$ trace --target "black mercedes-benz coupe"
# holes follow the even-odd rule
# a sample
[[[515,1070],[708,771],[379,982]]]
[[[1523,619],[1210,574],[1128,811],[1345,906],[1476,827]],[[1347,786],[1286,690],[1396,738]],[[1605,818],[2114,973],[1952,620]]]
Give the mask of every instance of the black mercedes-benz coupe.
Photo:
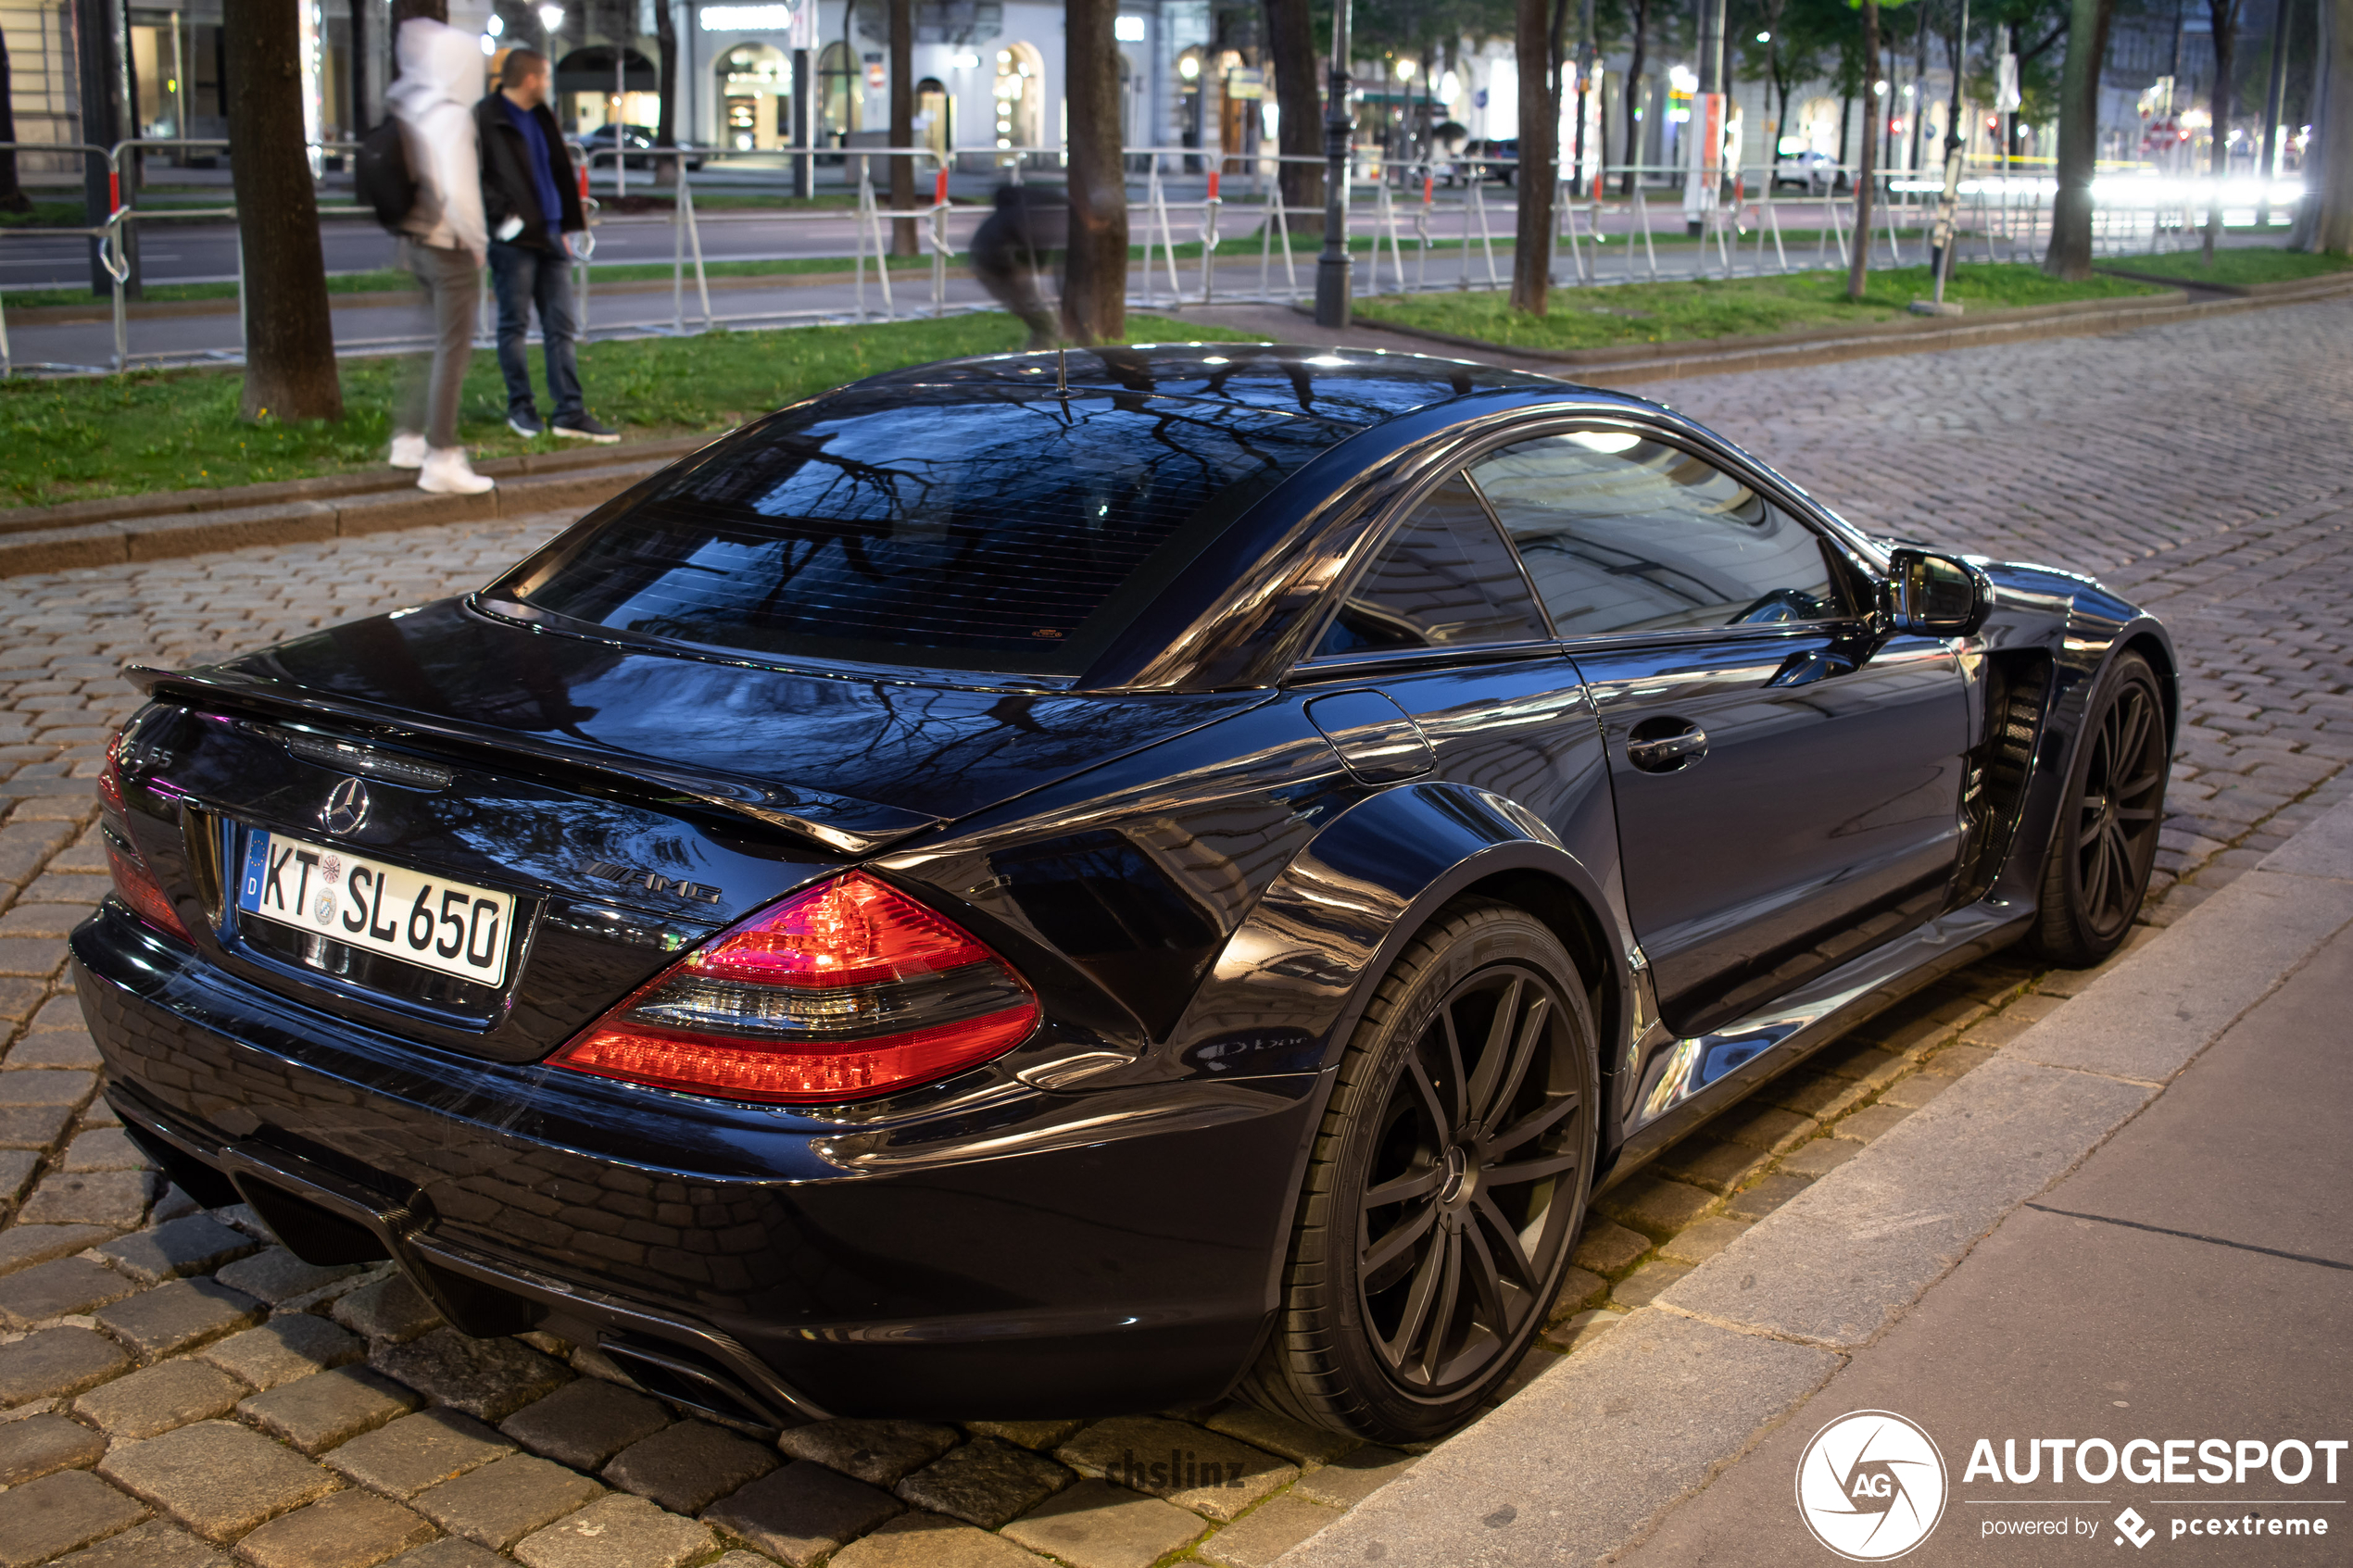
[[[755,1425],[835,1415],[1014,1418],[1151,1410],[1236,1394],[1339,1430],[1391,1441],[1428,1437],[1470,1414],[1542,1326],[1592,1194],[1877,1009],[2006,943],[2082,965],[2120,943],[2147,885],[2176,711],[2174,654],[2159,623],[2083,577],[1871,539],[1742,450],[1654,402],[1416,356],[1203,345],[961,360],[873,378],[764,417],[635,485],[477,593],[368,618],[201,670],[133,671],[149,697],[113,746],[101,791],[118,896],[74,935],[75,976],[125,1127],[199,1201],[249,1201],[296,1252],[321,1262],[391,1258],[457,1326],[484,1336],[542,1326],[600,1348],[663,1396]]]

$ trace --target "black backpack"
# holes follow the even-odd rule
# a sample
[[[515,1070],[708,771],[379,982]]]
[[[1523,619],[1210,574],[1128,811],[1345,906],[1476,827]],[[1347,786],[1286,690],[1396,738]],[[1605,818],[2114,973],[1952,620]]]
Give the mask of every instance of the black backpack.
[[[419,184],[409,170],[404,134],[395,120],[387,119],[361,138],[354,161],[356,196],[360,203],[372,208],[383,227],[395,232],[408,220],[418,199]]]

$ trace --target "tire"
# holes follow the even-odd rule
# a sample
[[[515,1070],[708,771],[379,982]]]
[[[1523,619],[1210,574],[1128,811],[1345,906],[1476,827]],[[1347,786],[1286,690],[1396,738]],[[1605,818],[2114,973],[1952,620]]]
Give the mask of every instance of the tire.
[[[2044,956],[2061,967],[2090,968],[2113,953],[2128,934],[2146,893],[2163,820],[2163,800],[2171,759],[2162,691],[2148,662],[2137,653],[2118,655],[2087,712],[2045,861],[2034,943]]]
[[[1593,1171],[1598,1098],[1592,1023],[1581,976],[1555,935],[1530,913],[1480,897],[1449,904],[1406,947],[1379,984],[1345,1052],[1305,1173],[1275,1329],[1239,1395],[1295,1420],[1379,1443],[1422,1442],[1462,1424],[1506,1379],[1546,1321],[1583,1219]]]

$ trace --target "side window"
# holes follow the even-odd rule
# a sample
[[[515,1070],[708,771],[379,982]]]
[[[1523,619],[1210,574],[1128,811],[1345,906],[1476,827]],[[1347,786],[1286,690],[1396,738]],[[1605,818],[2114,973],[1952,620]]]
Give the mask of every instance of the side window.
[[[1587,431],[1541,437],[1508,447],[1473,465],[1471,472],[1513,541],[1561,637],[1830,620],[1853,614],[1845,581],[1820,537],[1734,477],[1671,445],[1622,431]]]
[[[1351,593],[1315,649],[1317,658],[1405,648],[1440,647],[1540,640],[1549,635],[1521,572],[1477,495],[1458,473],[1427,497],[1393,535]]]

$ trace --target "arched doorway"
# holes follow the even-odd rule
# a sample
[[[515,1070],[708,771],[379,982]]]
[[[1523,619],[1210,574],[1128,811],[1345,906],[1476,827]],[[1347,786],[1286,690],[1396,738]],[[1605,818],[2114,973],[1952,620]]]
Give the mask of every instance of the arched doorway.
[[[1044,95],[1042,59],[1038,51],[1026,44],[1013,43],[995,51],[996,74],[992,89],[996,110],[993,131],[997,147],[1036,148],[1045,144],[1043,105]]]
[[[766,150],[788,143],[790,84],[789,69],[783,51],[765,44],[745,43],[729,49],[715,64],[719,96],[723,108],[723,145],[733,151]]]

